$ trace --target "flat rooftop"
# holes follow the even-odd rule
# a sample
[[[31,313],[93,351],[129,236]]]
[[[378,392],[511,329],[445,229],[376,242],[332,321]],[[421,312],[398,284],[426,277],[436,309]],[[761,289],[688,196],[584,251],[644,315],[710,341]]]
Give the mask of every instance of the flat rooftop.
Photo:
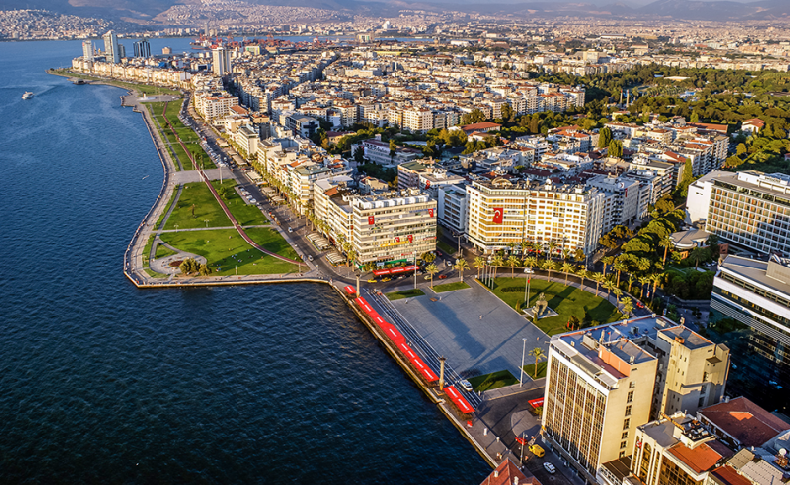
[[[767,276],[769,262],[750,259],[732,255],[729,255],[719,267],[719,272],[717,276],[722,272],[730,273],[743,279],[752,281],[777,292],[790,296],[790,284],[784,282],[778,279]]]

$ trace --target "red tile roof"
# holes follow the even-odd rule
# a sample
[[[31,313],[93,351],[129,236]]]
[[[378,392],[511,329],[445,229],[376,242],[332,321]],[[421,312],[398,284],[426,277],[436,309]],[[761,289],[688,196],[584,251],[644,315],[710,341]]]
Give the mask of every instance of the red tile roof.
[[[496,123],[490,122],[477,122],[479,123],[474,123],[462,126],[462,130],[466,132],[473,131],[491,129],[497,129],[502,126]]]
[[[493,472],[481,482],[481,485],[513,485],[514,481],[513,479],[517,477],[519,485],[542,485],[534,476],[527,478],[525,474],[521,472],[515,463],[508,458],[501,462]]]
[[[727,465],[714,469],[711,473],[716,481],[717,482],[724,485],[752,485],[752,482],[738,473],[734,468],[728,465]]]
[[[699,411],[699,413],[721,430],[738,440],[744,446],[759,446],[784,431],[790,429],[790,424],[770,413],[744,397],[739,397],[726,402],[722,402]]]
[[[700,444],[693,449],[689,448],[679,441],[678,443],[669,449],[670,454],[686,464],[697,473],[706,471],[713,467],[723,456],[715,451],[706,443]]]

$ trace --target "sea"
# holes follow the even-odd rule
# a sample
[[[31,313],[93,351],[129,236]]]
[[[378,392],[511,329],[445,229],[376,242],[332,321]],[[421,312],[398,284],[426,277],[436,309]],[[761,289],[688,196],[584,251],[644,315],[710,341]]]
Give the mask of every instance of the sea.
[[[0,483],[155,483],[476,484],[491,471],[475,450],[400,369],[335,293],[323,286],[308,284],[138,291],[122,274],[123,253],[136,227],[157,197],[163,171],[141,115],[119,105],[123,90],[108,86],[72,85],[67,79],[46,74],[46,68],[66,67],[81,51],[80,41],[0,42],[0,235]],[[189,39],[153,39],[154,53],[169,45],[175,52],[190,51]],[[36,95],[28,101],[20,98],[27,90]]]

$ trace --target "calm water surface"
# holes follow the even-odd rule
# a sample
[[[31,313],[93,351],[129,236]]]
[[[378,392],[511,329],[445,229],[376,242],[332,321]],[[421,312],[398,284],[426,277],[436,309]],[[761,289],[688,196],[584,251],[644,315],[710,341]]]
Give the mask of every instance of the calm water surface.
[[[64,79],[44,74],[45,68],[66,65],[81,51],[79,42],[0,43],[0,284],[0,483],[181,483],[479,483],[489,470],[471,447],[389,358],[340,300],[323,286],[305,285],[157,291],[137,291],[121,274],[122,255],[130,237],[155,198],[161,182],[161,167],[140,114],[119,106],[120,89],[100,86],[74,86]],[[188,50],[187,40],[154,40],[155,53],[164,45]],[[20,100],[28,89],[37,95],[29,101]]]

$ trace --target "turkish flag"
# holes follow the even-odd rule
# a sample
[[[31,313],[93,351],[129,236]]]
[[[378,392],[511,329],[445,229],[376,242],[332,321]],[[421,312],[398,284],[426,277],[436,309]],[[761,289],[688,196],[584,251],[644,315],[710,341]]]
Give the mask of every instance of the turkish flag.
[[[370,216],[369,215],[368,220],[369,225],[371,225],[375,224],[375,220],[374,216]]]
[[[494,207],[494,213],[493,222],[497,224],[501,224],[503,221],[503,213],[504,211],[502,207],[498,208]]]
[[[411,243],[413,242],[413,235],[408,235],[407,238],[410,244]]]
[[[395,242],[398,243],[400,242],[400,238],[399,237],[395,237]]]
[[[434,210],[432,209],[428,209],[428,210],[429,215],[432,219],[434,215]]]
[[[430,181],[428,180],[426,180],[425,189],[428,190],[426,189],[430,188]]]

